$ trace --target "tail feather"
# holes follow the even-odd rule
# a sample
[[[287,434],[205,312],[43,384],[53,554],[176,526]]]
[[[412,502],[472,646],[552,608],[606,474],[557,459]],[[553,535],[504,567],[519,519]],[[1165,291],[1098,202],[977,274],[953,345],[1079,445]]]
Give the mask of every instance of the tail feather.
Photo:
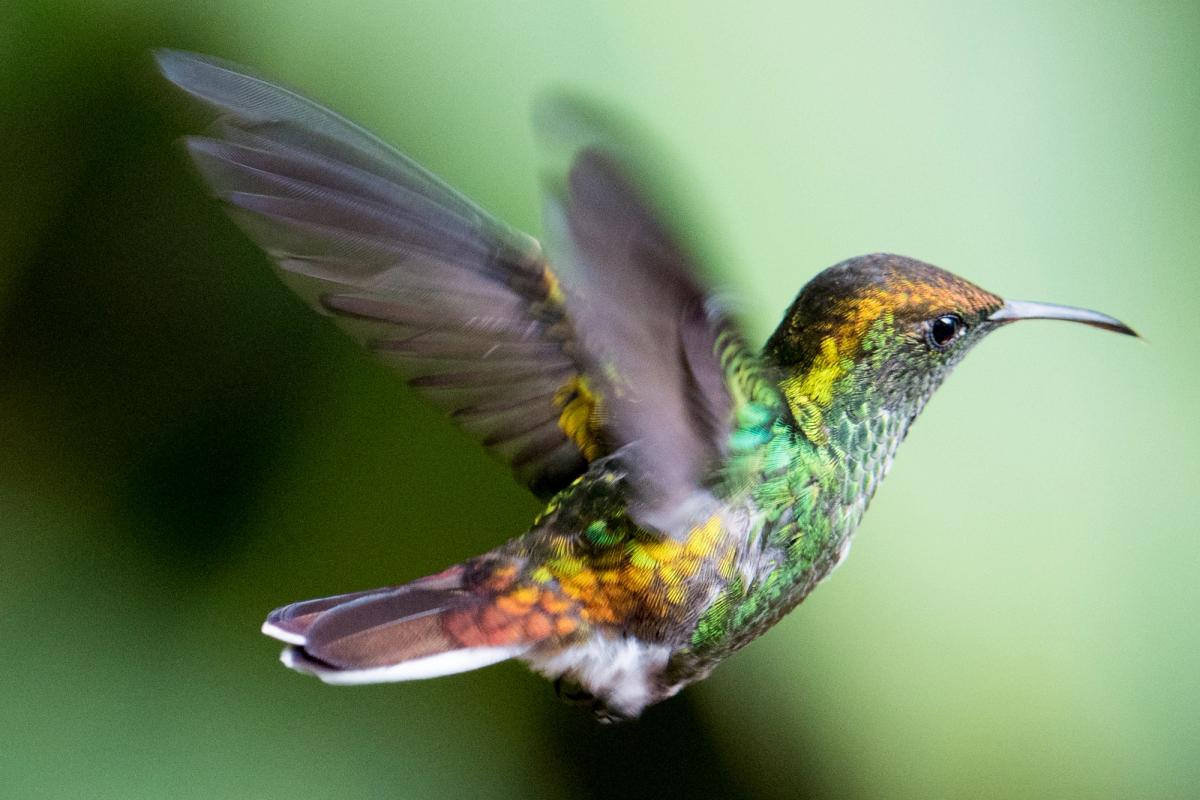
[[[383,590],[375,589],[298,602],[284,606],[271,612],[262,626],[262,632],[270,637],[295,645],[305,645],[308,630],[319,615],[339,605],[360,598],[376,594]]]
[[[404,681],[438,677],[481,668],[518,656],[529,648],[516,646],[502,647],[463,648],[385,666],[354,669],[335,668],[324,662],[309,655],[303,648],[292,646],[284,649],[280,659],[286,666],[297,671],[314,675],[326,683],[337,685],[350,685]]]
[[[576,630],[577,610],[555,596],[548,604],[563,622],[551,619],[537,600],[545,593],[508,579],[497,583],[494,568],[483,574],[460,566],[402,586],[353,593],[289,604],[269,614],[262,632],[289,644],[281,658],[291,669],[315,675],[327,683],[350,684],[413,680],[467,671],[521,655],[546,639]],[[515,569],[501,570],[511,576]]]

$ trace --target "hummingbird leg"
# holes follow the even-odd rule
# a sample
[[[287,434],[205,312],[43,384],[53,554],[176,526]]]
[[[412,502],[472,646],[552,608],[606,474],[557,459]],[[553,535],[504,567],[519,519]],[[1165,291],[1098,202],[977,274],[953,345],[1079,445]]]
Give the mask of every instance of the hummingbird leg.
[[[591,711],[597,721],[604,724],[618,723],[630,720],[632,717],[608,706],[604,701],[585,689],[574,677],[564,674],[553,680],[554,690],[559,699],[568,704],[586,708]]]
[[[553,682],[554,690],[559,699],[571,705],[590,706],[596,702],[596,697],[585,689],[577,680],[565,674],[556,678]]]

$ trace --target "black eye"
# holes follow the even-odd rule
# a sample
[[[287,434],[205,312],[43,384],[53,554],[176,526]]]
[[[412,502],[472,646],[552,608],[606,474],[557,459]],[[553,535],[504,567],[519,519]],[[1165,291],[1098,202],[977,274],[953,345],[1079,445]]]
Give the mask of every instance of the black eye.
[[[948,314],[932,320],[929,325],[927,337],[930,345],[936,349],[945,349],[966,327],[961,317],[953,314]]]

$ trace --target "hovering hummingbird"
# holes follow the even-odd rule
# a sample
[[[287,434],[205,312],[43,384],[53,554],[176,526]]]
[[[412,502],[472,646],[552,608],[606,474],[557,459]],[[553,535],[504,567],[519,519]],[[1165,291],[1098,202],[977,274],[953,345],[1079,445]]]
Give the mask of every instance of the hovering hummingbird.
[[[576,149],[563,178],[545,199],[549,259],[537,241],[503,224],[369,132],[309,99],[227,62],[166,50],[156,55],[166,78],[219,113],[212,136],[185,140],[197,169],[245,230],[272,258],[286,284],[350,332],[512,468],[516,479],[548,504],[527,532],[486,553],[403,585],[293,603],[270,613],[262,632],[286,643],[282,662],[334,685],[398,681],[446,675],[516,658],[552,680],[563,698],[590,705],[600,720],[628,719],[707,675],[720,661],[761,634],[804,599],[846,555],[853,533],[910,425],[947,374],[975,344],[996,329],[1016,320],[1060,318],[1135,336],[1122,322],[1097,312],[1050,304],[1007,301],[933,265],[888,253],[857,257],[828,268],[805,285],[760,353],[752,350],[703,285],[696,261],[657,210],[639,173],[612,143],[599,136]]]

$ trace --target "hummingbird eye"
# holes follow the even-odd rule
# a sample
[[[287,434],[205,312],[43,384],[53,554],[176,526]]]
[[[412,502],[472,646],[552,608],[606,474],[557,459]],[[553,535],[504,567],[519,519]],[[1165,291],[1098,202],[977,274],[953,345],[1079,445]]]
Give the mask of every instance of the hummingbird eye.
[[[944,349],[950,344],[964,331],[966,326],[961,317],[955,314],[947,314],[934,319],[928,324],[927,333],[927,340],[931,347],[938,350]]]

